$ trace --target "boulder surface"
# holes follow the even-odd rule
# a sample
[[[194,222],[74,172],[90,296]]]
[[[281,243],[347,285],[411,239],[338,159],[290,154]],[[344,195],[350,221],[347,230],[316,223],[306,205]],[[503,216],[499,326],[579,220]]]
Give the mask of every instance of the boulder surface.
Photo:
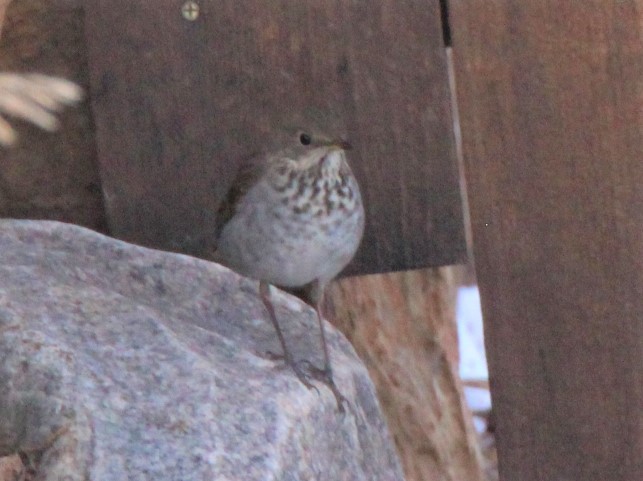
[[[137,481],[148,480],[402,481],[401,469],[366,370],[345,338],[326,323],[336,383],[350,403],[344,414],[338,412],[334,396],[326,386],[318,384],[318,391],[306,389],[286,366],[268,353],[280,353],[279,342],[258,295],[258,284],[216,264],[182,255],[138,247],[76,226],[56,222],[0,220],[0,456],[20,452],[38,460],[37,480]],[[292,297],[273,288],[273,301],[294,357],[323,365],[314,310]]]

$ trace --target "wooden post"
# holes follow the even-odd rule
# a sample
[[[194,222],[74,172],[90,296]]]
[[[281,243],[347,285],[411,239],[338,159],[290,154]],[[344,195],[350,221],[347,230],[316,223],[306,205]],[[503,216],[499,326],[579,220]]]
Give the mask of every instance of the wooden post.
[[[94,133],[94,124],[88,100],[60,114],[61,127],[55,134],[46,133],[26,123],[12,122],[18,132],[18,142],[10,149],[0,149],[0,217],[49,219],[75,223],[103,232],[107,230]],[[2,33],[0,37],[0,70],[7,72],[36,72],[64,77],[79,84],[89,93],[87,54],[83,32],[83,11],[82,0],[47,1],[43,0],[22,0],[9,2],[0,0],[0,20]]]
[[[454,52],[477,271],[485,319],[493,401],[497,419],[497,440],[501,479],[527,481],[640,481],[643,477],[643,181],[642,105],[643,51],[641,40],[642,1],[526,2],[518,0],[453,0],[451,6]]]
[[[407,481],[482,481],[481,456],[470,413],[464,406],[461,385],[457,372],[457,337],[455,319],[455,304],[456,286],[453,267],[436,268],[347,278],[332,284],[328,292],[334,312],[329,318],[349,339],[368,368],[403,464]]]

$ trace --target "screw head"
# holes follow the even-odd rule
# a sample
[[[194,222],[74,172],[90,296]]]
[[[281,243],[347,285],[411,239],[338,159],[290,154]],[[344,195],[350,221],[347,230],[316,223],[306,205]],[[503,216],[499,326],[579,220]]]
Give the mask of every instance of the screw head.
[[[185,1],[181,8],[181,11],[183,18],[189,21],[194,21],[198,18],[199,14],[199,5],[194,1]]]

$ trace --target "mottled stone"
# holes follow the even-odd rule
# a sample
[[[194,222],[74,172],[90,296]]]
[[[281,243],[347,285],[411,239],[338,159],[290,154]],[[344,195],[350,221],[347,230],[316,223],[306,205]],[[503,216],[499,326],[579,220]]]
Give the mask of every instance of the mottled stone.
[[[327,325],[336,383],[351,404],[345,415],[339,415],[333,394],[322,384],[318,392],[306,389],[283,363],[266,355],[267,351],[279,352],[279,343],[257,294],[257,284],[213,263],[124,243],[76,226],[54,222],[0,220],[0,456],[20,451],[39,455],[38,478],[103,481],[142,480],[273,480],[394,481],[403,479],[369,376],[346,339]],[[322,364],[314,311],[287,294],[274,293],[275,306],[294,356]]]

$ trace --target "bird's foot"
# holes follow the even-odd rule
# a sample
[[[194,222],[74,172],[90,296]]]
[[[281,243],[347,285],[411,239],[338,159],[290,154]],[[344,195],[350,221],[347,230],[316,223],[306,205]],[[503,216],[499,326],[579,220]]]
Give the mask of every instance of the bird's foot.
[[[289,356],[268,351],[266,354],[271,360],[283,360],[293,371],[301,383],[309,389],[314,389],[319,395],[319,391],[316,386],[313,385],[310,380],[314,376],[305,372],[305,371],[299,366],[305,362],[296,362]]]
[[[336,399],[338,412],[345,413],[344,403],[350,404],[347,398],[341,394],[334,381],[332,370],[329,366],[322,368],[317,367],[310,361],[305,359],[296,362],[289,357],[269,351],[265,354],[272,360],[284,360],[287,365],[291,368],[301,383],[305,385],[308,389],[314,389],[319,394],[318,390],[310,381],[313,379],[325,384],[331,391]]]
[[[325,384],[332,392],[336,400],[338,411],[345,414],[344,403],[346,403],[350,406],[348,399],[342,395],[334,381],[332,370],[330,366],[326,366],[325,368],[321,369],[315,366],[310,361],[301,361],[306,363],[308,371],[311,373],[311,377]]]

